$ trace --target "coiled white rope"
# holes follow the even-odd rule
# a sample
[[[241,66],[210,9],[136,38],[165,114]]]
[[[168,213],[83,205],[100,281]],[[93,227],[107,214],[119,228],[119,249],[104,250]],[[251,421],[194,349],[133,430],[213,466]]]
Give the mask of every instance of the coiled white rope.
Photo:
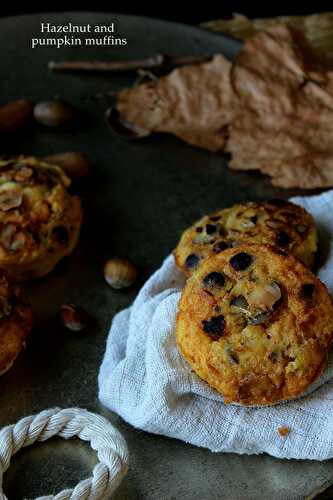
[[[14,424],[3,428],[0,433],[0,500],[8,500],[3,491],[3,475],[10,465],[11,458],[17,451],[38,441],[45,441],[55,436],[59,436],[65,439],[78,437],[82,440],[90,442],[90,446],[97,452],[99,463],[93,468],[92,477],[81,481],[74,489],[66,489],[55,495],[39,497],[38,500],[88,500],[108,499],[117,488],[128,469],[128,452],[126,442],[120,433],[105,418],[82,409],[76,408],[63,409],[55,408],[47,410],[35,415],[26,417]]]

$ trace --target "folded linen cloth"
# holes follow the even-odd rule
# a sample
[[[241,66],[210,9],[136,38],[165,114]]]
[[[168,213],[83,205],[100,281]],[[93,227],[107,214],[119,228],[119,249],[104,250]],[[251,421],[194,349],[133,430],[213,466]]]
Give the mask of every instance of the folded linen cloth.
[[[322,377],[311,387],[307,395],[297,400],[286,402],[274,406],[252,408],[231,404],[225,405],[221,396],[196,376],[178,351],[175,339],[175,324],[178,304],[185,281],[183,274],[176,267],[173,256],[169,256],[143,287],[131,307],[119,313],[114,317],[108,339],[106,351],[99,375],[99,397],[102,403],[132,425],[146,431],[171,437],[218,452],[232,452],[242,454],[257,454],[265,452],[275,457],[324,460],[333,457],[333,351]],[[317,196],[293,198],[294,202],[303,206],[315,217],[320,237],[320,247],[325,250],[326,258],[318,273],[319,277],[333,294],[333,202],[333,190]],[[278,427],[289,427],[290,433],[283,438],[278,431]]]

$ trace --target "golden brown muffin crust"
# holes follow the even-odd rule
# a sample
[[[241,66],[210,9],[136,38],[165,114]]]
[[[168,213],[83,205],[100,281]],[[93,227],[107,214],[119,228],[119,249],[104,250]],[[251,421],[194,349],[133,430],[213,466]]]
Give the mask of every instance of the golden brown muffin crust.
[[[296,397],[302,394],[321,372],[325,365],[333,331],[333,306],[325,286],[297,259],[274,247],[252,244],[229,249],[204,261],[188,281],[183,291],[177,319],[176,334],[179,349],[197,374],[223,395],[225,402],[235,402],[248,405],[265,405]]]
[[[67,190],[70,181],[61,169],[55,166],[47,164],[31,157],[20,157],[12,159],[0,161],[0,266],[6,269],[12,279],[19,281],[44,275],[51,270],[58,261],[64,256],[69,255],[74,248],[78,239],[82,215],[80,201],[78,197],[70,195]]]
[[[313,218],[306,210],[297,205],[282,199],[275,199],[267,202],[250,202],[238,204],[205,216],[184,232],[175,251],[176,263],[187,275],[191,274],[205,258],[219,253],[230,247],[246,243],[253,243],[274,245],[293,254],[309,267],[313,265],[314,258],[317,247],[317,235]]]

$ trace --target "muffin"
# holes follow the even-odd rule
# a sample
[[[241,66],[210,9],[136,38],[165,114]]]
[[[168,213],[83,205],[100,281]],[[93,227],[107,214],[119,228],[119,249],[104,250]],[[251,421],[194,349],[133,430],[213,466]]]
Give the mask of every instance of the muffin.
[[[30,332],[32,325],[32,310],[30,305],[25,299],[21,292],[20,287],[9,283],[5,272],[0,269],[0,375],[6,372],[13,364],[18,355],[25,346],[25,341]]]
[[[325,365],[333,331],[333,306],[325,286],[298,259],[276,248],[264,245],[248,244],[226,250],[218,255],[206,259],[198,269],[189,279],[182,293],[176,327],[177,343],[182,354],[196,373],[212,387],[222,394],[226,403],[234,402],[246,405],[266,405],[297,397],[318,377]]]
[[[312,267],[317,247],[317,236],[315,224],[311,215],[303,208],[290,202],[280,199],[264,202],[251,202],[238,204],[220,211],[205,216],[184,232],[174,253],[177,265],[189,276],[204,259],[221,252],[227,248],[246,243],[253,243],[275,245],[299,258],[306,266]]]
[[[6,270],[10,279],[21,281],[42,276],[50,272],[61,258],[70,254],[73,250],[78,240],[82,216],[81,205],[78,197],[70,195],[67,190],[70,181],[60,168],[40,161],[31,157],[20,157],[12,159],[0,161],[0,267]]]

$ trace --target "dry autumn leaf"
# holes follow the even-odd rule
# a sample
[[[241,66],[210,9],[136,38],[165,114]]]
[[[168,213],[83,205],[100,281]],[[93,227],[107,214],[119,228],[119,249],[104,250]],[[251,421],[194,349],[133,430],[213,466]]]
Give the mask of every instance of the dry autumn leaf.
[[[118,97],[117,108],[123,118],[136,126],[151,132],[169,132],[189,143],[214,151],[225,151],[231,154],[230,168],[242,170],[256,169],[272,177],[272,182],[277,186],[311,188],[333,186],[333,73],[315,68],[300,37],[284,25],[260,32],[249,39],[232,64],[221,55],[215,56],[212,61],[202,64],[180,68],[173,71],[166,77],[121,92]]]
[[[230,77],[231,63],[221,55],[217,55],[212,61],[198,65],[188,66],[173,70],[168,76],[119,92],[117,103],[117,109],[126,120],[139,128],[152,132],[169,132],[189,143],[215,152],[223,149],[225,145],[225,132],[224,127],[230,122],[233,113],[231,103],[233,96]]]
[[[304,16],[281,16],[272,18],[250,19],[241,14],[234,14],[232,18],[227,20],[223,19],[204,23],[203,27],[209,29],[222,32],[244,40],[254,35],[258,32],[282,25],[285,25],[294,30],[301,33],[309,46],[317,57],[328,67],[332,68],[333,64],[333,40],[332,36],[333,24],[333,12],[325,12]]]

